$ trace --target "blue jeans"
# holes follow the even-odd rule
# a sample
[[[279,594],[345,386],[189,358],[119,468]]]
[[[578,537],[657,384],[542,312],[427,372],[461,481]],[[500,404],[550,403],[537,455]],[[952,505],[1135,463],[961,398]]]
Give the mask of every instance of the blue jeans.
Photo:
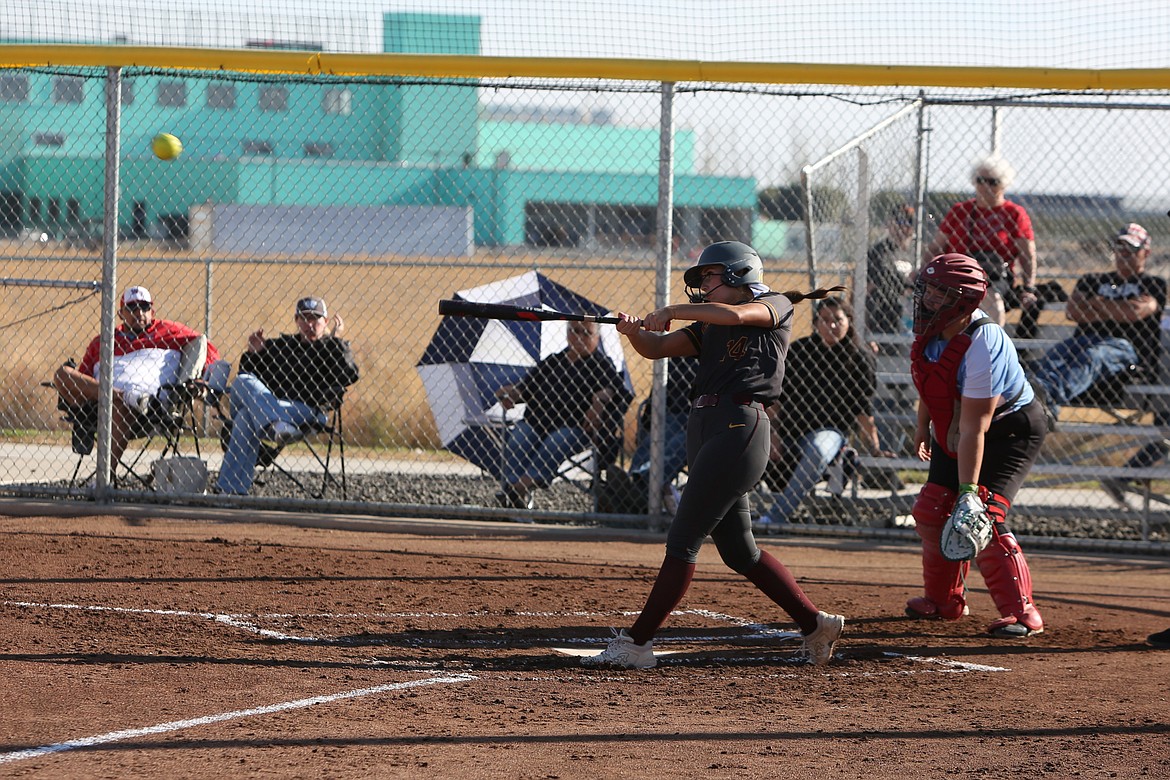
[[[295,425],[315,420],[324,425],[327,421],[326,415],[313,406],[297,401],[279,399],[254,375],[246,373],[238,375],[230,390],[232,421],[232,432],[217,480],[217,486],[221,492],[244,495],[251,490],[260,446],[260,434],[266,426],[279,420]]]
[[[590,439],[580,427],[565,427],[553,431],[543,438],[527,422],[520,420],[507,431],[502,472],[504,484],[515,485],[522,476],[528,476],[536,485],[547,487],[556,475],[558,466],[566,459],[591,447]]]
[[[1045,354],[1043,358],[1031,366],[1036,380],[1047,392],[1050,408],[1053,414],[1058,413],[1060,405],[1068,403],[1101,379],[1126,371],[1129,367],[1139,362],[1133,345],[1128,339],[1095,335],[1078,335],[1060,342]]]
[[[768,516],[775,522],[786,522],[823,477],[830,463],[838,456],[846,442],[846,438],[838,429],[826,428],[809,432],[794,440],[785,443],[799,451],[799,459],[784,489],[767,512]]]
[[[686,464],[686,441],[689,412],[666,414],[664,421],[665,432],[663,450],[664,469],[663,474],[665,482],[672,482]],[[650,430],[639,431],[639,439],[631,460],[630,474],[648,474],[650,466],[650,453],[651,443]]]

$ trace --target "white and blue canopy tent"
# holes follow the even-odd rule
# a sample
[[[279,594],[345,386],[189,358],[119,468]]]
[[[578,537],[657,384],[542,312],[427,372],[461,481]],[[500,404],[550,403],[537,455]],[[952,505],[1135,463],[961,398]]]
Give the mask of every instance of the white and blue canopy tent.
[[[567,321],[509,321],[469,318],[444,318],[417,365],[443,447],[499,478],[501,452],[498,432],[491,429],[504,421],[504,411],[495,398],[496,389],[519,380],[542,359],[566,348]],[[608,310],[537,272],[530,272],[459,292],[452,296],[457,300],[504,304],[594,315],[607,315]],[[618,333],[611,325],[601,325],[601,348],[632,391],[632,385]],[[523,404],[506,412],[509,421],[522,419]]]

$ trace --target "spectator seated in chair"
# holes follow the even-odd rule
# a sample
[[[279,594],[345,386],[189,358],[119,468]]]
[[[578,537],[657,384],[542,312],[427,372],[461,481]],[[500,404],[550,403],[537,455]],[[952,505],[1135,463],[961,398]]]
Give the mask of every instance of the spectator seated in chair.
[[[130,439],[142,435],[153,417],[181,407],[177,395],[186,394],[196,396],[202,391],[197,381],[205,369],[219,360],[218,350],[199,333],[180,323],[156,318],[152,294],[146,287],[136,286],[127,289],[120,299],[119,314],[121,321],[114,334],[112,377],[114,392],[111,434],[111,479],[115,478],[117,467]],[[99,389],[100,337],[95,337],[89,344],[79,365],[63,364],[55,373],[52,383],[65,407],[73,409],[96,405]]]
[[[859,432],[861,442],[872,455],[893,457],[893,453],[881,449],[873,414],[876,381],[871,355],[860,346],[853,324],[852,308],[844,300],[830,298],[818,302],[814,308],[814,334],[792,342],[786,361],[785,381],[780,401],[768,411],[774,422],[771,428],[773,437],[769,468],[765,472],[765,480],[778,495],[764,515],[756,521],[763,525],[779,525],[787,522],[834,462],[852,466],[840,459],[854,428]]]
[[[1146,230],[1136,223],[1130,223],[1120,230],[1113,243],[1115,270],[1085,274],[1079,279],[1067,302],[1066,316],[1077,323],[1073,336],[1059,343],[1029,367],[1034,383],[1040,387],[1052,414],[1058,414],[1060,406],[1085,397],[1096,398],[1092,389],[1102,384],[1115,386],[1132,378],[1152,378],[1161,359],[1160,322],[1167,295],[1166,279],[1144,273],[1150,253],[1150,238]]]
[[[567,349],[544,358],[518,383],[501,387],[495,395],[506,410],[519,403],[526,403],[525,414],[507,433],[502,472],[502,489],[496,497],[501,506],[513,508],[531,508],[534,489],[547,487],[556,476],[558,466],[570,456],[595,447],[606,457],[616,456],[623,416],[633,397],[601,346],[598,324],[590,322],[570,322],[567,326]]]
[[[359,373],[349,342],[343,339],[344,322],[338,314],[329,319],[325,301],[317,297],[305,297],[296,302],[294,312],[297,333],[266,339],[262,328],[249,335],[247,348],[240,358],[237,378],[230,388],[231,409],[230,432],[216,486],[219,493],[245,495],[251,490],[263,442],[278,448],[302,436],[301,426],[306,423],[328,424],[325,412],[340,405],[346,388],[358,381]]]

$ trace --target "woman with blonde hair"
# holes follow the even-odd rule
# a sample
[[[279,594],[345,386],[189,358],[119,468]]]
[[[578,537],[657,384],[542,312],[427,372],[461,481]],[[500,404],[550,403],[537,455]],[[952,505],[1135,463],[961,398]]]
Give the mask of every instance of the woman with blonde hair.
[[[1019,306],[1022,310],[1022,320],[1034,321],[1038,306],[1036,274],[1037,270],[1035,239],[1030,217],[1024,208],[1004,196],[1015,177],[1015,169],[999,155],[991,155],[977,160],[972,167],[971,178],[976,197],[955,204],[944,217],[936,234],[923,251],[923,263],[941,254],[960,253],[975,258],[987,275],[990,286],[985,307],[988,315],[1001,327],[1005,324],[1007,310]],[[1017,338],[1033,334],[1020,332],[1025,326],[1017,330]]]

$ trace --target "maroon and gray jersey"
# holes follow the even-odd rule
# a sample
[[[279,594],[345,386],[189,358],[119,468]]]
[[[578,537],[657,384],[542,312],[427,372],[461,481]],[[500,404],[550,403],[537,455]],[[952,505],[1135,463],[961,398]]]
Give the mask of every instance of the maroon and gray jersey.
[[[683,329],[697,348],[700,362],[692,393],[692,399],[707,394],[740,394],[754,396],[766,404],[775,403],[780,397],[786,357],[791,334],[792,305],[788,298],[778,292],[767,292],[745,303],[762,303],[771,310],[773,325],[769,328],[742,325],[728,326],[694,322]]]

